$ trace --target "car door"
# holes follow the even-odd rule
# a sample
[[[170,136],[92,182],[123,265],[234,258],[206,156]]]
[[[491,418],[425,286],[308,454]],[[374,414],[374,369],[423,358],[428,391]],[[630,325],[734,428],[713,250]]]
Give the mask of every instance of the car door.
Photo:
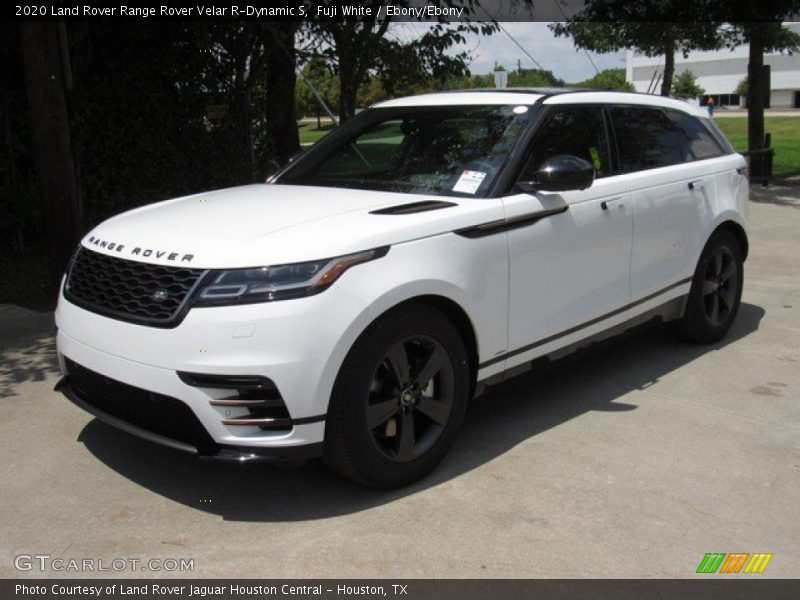
[[[694,159],[686,133],[677,125],[676,116],[661,108],[641,106],[614,106],[609,111],[619,153],[619,172],[628,174],[633,190],[634,233],[631,266],[631,292],[633,301],[662,292],[691,276],[705,240],[706,224],[713,220],[715,209],[715,184],[712,161]]]
[[[542,162],[557,155],[574,155],[589,161],[596,169],[596,180],[588,189],[554,193],[518,193],[504,198],[506,217],[509,222],[523,224],[508,231],[510,268],[508,351],[506,369],[581,337],[583,326],[627,304],[630,298],[629,282],[633,216],[629,183],[624,176],[613,176],[611,159],[612,153],[602,106],[551,106],[532,144],[529,159],[519,179],[529,178]],[[526,215],[546,215],[526,224]]]

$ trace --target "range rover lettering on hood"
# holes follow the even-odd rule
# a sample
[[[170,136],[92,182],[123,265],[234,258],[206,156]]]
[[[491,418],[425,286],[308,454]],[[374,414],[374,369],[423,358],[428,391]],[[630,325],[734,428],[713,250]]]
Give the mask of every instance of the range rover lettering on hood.
[[[149,248],[137,247],[127,249],[127,253],[131,256],[152,257],[174,262],[190,262],[194,259],[194,254],[188,254],[177,252],[172,252]],[[122,253],[127,247],[126,245],[90,236],[88,240],[89,244],[95,246],[111,251]]]

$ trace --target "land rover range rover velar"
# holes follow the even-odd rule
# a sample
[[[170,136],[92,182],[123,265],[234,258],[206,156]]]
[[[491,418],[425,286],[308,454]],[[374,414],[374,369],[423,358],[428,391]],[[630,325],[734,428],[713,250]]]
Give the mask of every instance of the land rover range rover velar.
[[[739,308],[748,243],[746,234],[747,168],[705,112],[675,100],[639,94],[571,90],[492,90],[432,94],[388,101],[368,109],[334,131],[264,183],[200,194],[136,208],[96,226],[82,241],[68,268],[56,313],[58,351],[64,376],[58,387],[80,407],[124,430],[201,457],[242,461],[293,459],[320,456],[339,473],[372,486],[391,487],[410,483],[433,469],[452,445],[471,397],[484,385],[518,372],[533,360],[588,343],[646,319],[661,318],[687,340],[715,342],[727,332]]]

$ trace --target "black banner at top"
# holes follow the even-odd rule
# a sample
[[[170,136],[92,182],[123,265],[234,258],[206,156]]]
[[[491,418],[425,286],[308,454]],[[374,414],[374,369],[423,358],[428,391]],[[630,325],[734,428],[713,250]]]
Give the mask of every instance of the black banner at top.
[[[583,0],[536,1],[520,0],[445,0],[439,1],[411,0],[282,0],[272,1],[202,0],[170,2],[109,2],[100,0],[66,1],[45,3],[35,2],[14,4],[12,17],[18,19],[69,19],[178,20],[284,21],[380,21],[386,19],[399,22],[514,21],[558,21],[577,13],[583,8]]]
[[[583,11],[592,0],[279,0],[275,1],[255,0],[204,0],[159,2],[141,1],[134,2],[98,0],[68,1],[18,1],[3,7],[4,20],[79,20],[108,19],[143,22],[157,20],[293,21],[298,22],[327,20],[421,22],[497,21],[502,22],[563,21]],[[761,20],[757,12],[740,10],[740,3],[709,0],[672,4],[666,18],[663,6],[646,0],[629,0],[625,9],[625,21],[683,21],[712,20],[720,21],[743,20]],[[602,11],[594,14],[592,20],[605,21]]]

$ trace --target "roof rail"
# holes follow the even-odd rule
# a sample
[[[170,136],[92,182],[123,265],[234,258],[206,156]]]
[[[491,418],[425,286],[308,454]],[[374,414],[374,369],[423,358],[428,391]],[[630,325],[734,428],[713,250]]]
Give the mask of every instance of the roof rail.
[[[505,88],[473,88],[453,90],[444,90],[435,93],[473,93],[477,92],[494,93],[525,93],[539,95],[554,95],[563,93],[576,92],[598,91],[597,89],[589,88],[548,87],[537,88],[529,87],[507,87]]]

